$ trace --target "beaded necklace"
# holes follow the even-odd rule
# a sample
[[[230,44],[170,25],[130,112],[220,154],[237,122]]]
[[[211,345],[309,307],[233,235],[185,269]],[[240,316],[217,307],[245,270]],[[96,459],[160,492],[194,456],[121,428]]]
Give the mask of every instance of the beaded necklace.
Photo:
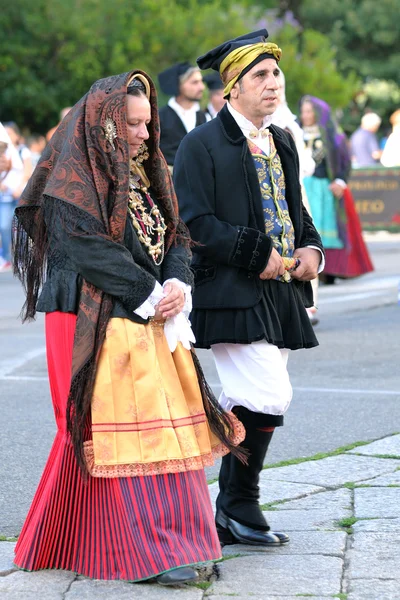
[[[129,216],[136,231],[140,242],[144,245],[147,251],[158,267],[162,263],[164,256],[164,240],[167,227],[160,211],[153,201],[148,193],[147,187],[142,184],[139,176],[131,171],[129,178],[129,188],[128,211]],[[145,205],[140,191],[144,194],[150,207],[150,212]],[[152,242],[155,237],[155,243]]]

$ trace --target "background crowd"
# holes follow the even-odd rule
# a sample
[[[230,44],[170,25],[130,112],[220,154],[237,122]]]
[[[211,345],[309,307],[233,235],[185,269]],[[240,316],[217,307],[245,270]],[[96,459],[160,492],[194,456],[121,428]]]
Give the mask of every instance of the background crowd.
[[[206,48],[219,43],[222,30],[225,37],[233,37],[253,28],[267,25],[271,38],[286,49],[282,67],[288,79],[284,104],[300,123],[299,100],[308,94],[327,102],[339,132],[347,134],[347,147],[353,168],[400,165],[400,103],[399,58],[393,51],[397,33],[395,5],[388,0],[372,5],[367,0],[334,1],[323,7],[318,0],[276,1],[239,0],[233,4],[224,0],[170,0],[160,3],[156,0],[143,0],[131,11],[126,0],[119,0],[110,8],[106,0],[92,0],[78,7],[77,0],[63,2],[39,0],[34,6],[24,0],[17,0],[2,11],[0,18],[3,87],[0,91],[0,120],[5,127],[0,135],[0,233],[1,239],[0,272],[11,269],[9,230],[13,210],[46,144],[69,109],[94,80],[116,72],[126,71],[134,64],[139,65],[155,79],[160,71],[179,61],[193,61]],[[196,100],[211,119],[224,103],[218,85],[206,75],[196,92]],[[160,106],[176,95],[159,86]],[[12,152],[11,143],[18,152]]]

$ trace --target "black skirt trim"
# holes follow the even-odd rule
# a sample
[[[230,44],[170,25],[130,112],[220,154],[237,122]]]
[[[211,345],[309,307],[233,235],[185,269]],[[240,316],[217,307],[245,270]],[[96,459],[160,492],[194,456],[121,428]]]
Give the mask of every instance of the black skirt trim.
[[[245,309],[194,309],[191,316],[192,325],[196,340],[195,347],[200,348],[209,348],[214,344],[223,343],[248,344],[263,340],[280,348],[295,350],[303,348],[311,348],[319,345],[303,302],[301,295],[296,285],[273,280],[266,280],[263,284],[263,292],[260,302],[253,307]]]

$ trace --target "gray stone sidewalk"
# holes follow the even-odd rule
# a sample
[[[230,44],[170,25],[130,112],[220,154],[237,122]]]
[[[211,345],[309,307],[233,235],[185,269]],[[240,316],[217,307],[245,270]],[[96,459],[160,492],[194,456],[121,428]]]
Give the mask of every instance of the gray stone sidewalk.
[[[272,528],[290,532],[291,542],[286,546],[268,549],[239,545],[224,547],[224,559],[214,568],[202,569],[200,584],[178,588],[163,588],[157,585],[94,581],[68,572],[52,571],[29,573],[16,570],[12,564],[14,541],[0,541],[0,600],[121,600],[139,598],[145,600],[230,600],[286,600],[305,597],[317,600],[336,598],[351,600],[400,600],[400,435],[393,435],[371,443],[337,451],[330,456],[305,459],[293,464],[264,469],[261,478],[261,502]],[[217,495],[217,484],[211,484],[210,489],[212,500]]]

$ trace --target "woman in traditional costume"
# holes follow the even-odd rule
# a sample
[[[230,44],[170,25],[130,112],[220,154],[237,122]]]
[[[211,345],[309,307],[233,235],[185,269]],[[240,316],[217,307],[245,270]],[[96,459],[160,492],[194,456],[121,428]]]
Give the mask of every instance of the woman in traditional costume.
[[[333,282],[335,277],[349,278],[358,276],[374,270],[362,235],[361,226],[354,204],[354,200],[346,183],[351,170],[351,160],[345,135],[338,131],[332,119],[330,106],[321,99],[311,96],[304,96],[301,100],[301,120],[306,146],[312,150],[312,156],[316,164],[313,176],[305,177],[303,181],[310,205],[314,223],[321,236],[326,253],[326,260],[324,274],[328,282]]]
[[[187,317],[191,307],[190,237],[178,216],[177,203],[167,165],[159,149],[159,128],[155,87],[145,73],[136,71],[97,81],[62,122],[47,147],[23,195],[20,207],[16,209],[14,250],[16,270],[27,290],[24,318],[33,318],[37,310],[46,313],[46,342],[50,385],[58,430],[51,453],[16,548],[15,565],[29,571],[54,568],[70,570],[92,578],[136,581],[155,578],[158,583],[175,584],[196,579],[197,573],[190,565],[219,558],[221,554],[204,472],[215,456],[234,448],[234,419],[222,411],[202,377],[197,360],[190,348],[193,335]]]

